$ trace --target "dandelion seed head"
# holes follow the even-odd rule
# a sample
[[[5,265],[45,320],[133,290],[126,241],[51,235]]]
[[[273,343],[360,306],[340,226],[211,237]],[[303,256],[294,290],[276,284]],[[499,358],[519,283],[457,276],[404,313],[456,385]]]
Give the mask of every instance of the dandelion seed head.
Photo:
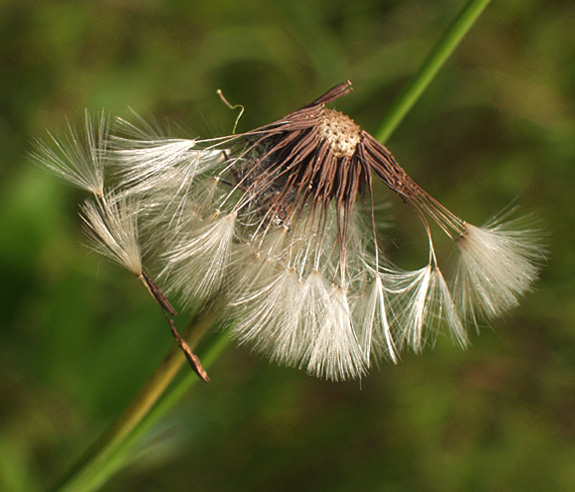
[[[119,126],[129,130],[127,136],[110,135],[108,120],[87,121],[84,133],[71,129],[69,137],[56,141],[56,150],[40,149],[42,164],[95,196],[81,207],[94,248],[140,277],[164,310],[176,313],[162,291],[176,297],[184,308],[219,299],[232,323],[230,334],[238,341],[282,365],[299,368],[312,375],[336,381],[363,377],[373,364],[384,358],[396,363],[405,349],[419,353],[443,334],[462,347],[468,346],[467,327],[511,309],[536,280],[541,256],[537,233],[514,221],[495,220],[480,228],[468,224],[420,187],[397,162],[389,150],[342,113],[325,106],[352,90],[349,80],[333,88],[308,105],[269,124],[242,134],[208,140],[162,136],[145,124],[143,131],[121,120]],[[427,235],[430,256],[424,266],[408,272],[394,265],[385,254],[373,186],[376,177],[413,208]],[[431,221],[454,241],[460,254],[454,278],[446,280],[435,252]],[[144,273],[143,262],[156,273],[159,285]]]

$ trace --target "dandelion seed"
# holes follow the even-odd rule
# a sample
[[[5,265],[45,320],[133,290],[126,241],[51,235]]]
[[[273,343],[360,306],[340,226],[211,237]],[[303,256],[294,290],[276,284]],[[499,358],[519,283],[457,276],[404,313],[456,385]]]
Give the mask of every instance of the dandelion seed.
[[[535,281],[541,253],[536,231],[521,231],[517,222],[494,221],[479,229],[455,215],[413,181],[388,150],[349,117],[325,106],[352,90],[350,81],[339,84],[311,103],[270,124],[248,132],[211,140],[166,138],[119,122],[132,136],[88,138],[78,151],[79,138],[73,138],[59,159],[49,151],[39,160],[56,172],[100,197],[82,208],[97,249],[140,277],[161,306],[177,340],[194,366],[194,355],[175,331],[165,291],[187,307],[219,297],[233,322],[232,337],[283,365],[297,367],[313,375],[335,381],[361,377],[382,357],[397,363],[402,350],[409,349],[419,352],[445,331],[462,348],[468,344],[465,323],[475,324],[512,308]],[[429,236],[429,262],[422,268],[407,272],[395,267],[383,252],[375,210],[377,206],[372,186],[376,176],[413,208]],[[437,261],[429,220],[434,221],[454,242],[461,255],[451,289]],[[143,272],[141,250],[160,278],[161,289]],[[110,167],[111,192],[104,189],[102,163]]]
[[[538,274],[537,266],[543,258],[541,243],[536,232],[529,228],[519,229],[524,223],[511,220],[507,223],[497,219],[480,228],[466,223],[466,231],[455,241],[461,253],[454,283],[454,293],[463,316],[475,322],[478,319],[496,317],[519,304],[519,297],[529,290]]]
[[[375,358],[385,357],[396,363],[398,362],[399,352],[397,345],[391,330],[391,323],[389,318],[391,311],[389,304],[389,295],[388,290],[385,286],[381,275],[375,273],[372,277],[369,283],[371,285],[366,285],[359,289],[359,296],[356,300],[354,311],[354,317],[360,320],[360,344],[366,354],[372,354]]]
[[[402,272],[396,271],[383,274],[392,303],[390,309],[395,317],[391,322],[396,331],[395,338],[399,348],[409,347],[418,353],[422,351],[426,343],[435,339],[442,324],[447,326],[451,335],[456,342],[464,348],[469,341],[442,273],[436,266],[430,264],[420,270],[408,272]]]
[[[68,134],[62,141],[52,137],[55,148],[38,141],[35,157],[40,163],[58,175],[80,188],[93,193],[93,198],[85,201],[81,206],[82,216],[86,226],[86,232],[94,249],[137,276],[160,307],[174,337],[194,371],[205,381],[209,379],[198,358],[179,334],[172,319],[177,313],[161,289],[143,268],[138,223],[141,215],[150,212],[139,205],[134,197],[117,187],[112,191],[104,187],[105,166],[113,163],[109,142],[110,125],[103,112],[100,116],[96,127],[86,112],[85,119],[85,130],[82,134],[69,125]]]
[[[36,149],[33,156],[38,163],[47,168],[55,174],[77,187],[98,196],[102,196],[104,192],[104,171],[108,143],[107,139],[110,123],[107,115],[103,112],[96,117],[94,123],[90,114],[86,110],[85,115],[86,131],[82,134],[69,124],[68,133],[60,138],[49,133],[50,143],[39,140],[35,141]]]
[[[137,234],[137,210],[133,201],[123,200],[116,200],[115,196],[107,195],[104,200],[87,200],[81,207],[83,218],[87,226],[86,232],[94,249],[101,254],[116,262],[138,277],[142,274],[142,267],[140,247]]]
[[[191,185],[195,177],[210,170],[219,160],[223,160],[223,153],[219,151],[197,150],[195,140],[175,139],[167,139],[163,141],[124,141],[125,145],[131,145],[127,148],[118,147],[115,152],[116,171],[120,176],[123,190],[132,194],[148,192],[157,193],[167,186],[172,191],[174,182],[180,182],[180,189],[184,190]],[[117,144],[123,140],[116,139],[115,143]]]
[[[181,292],[187,300],[201,297],[209,297],[219,290],[231,259],[235,225],[237,214],[233,212],[225,216],[217,214],[206,224],[201,228],[193,230],[191,234],[176,238],[175,243],[166,254],[166,265],[160,276],[168,279],[171,291]]]

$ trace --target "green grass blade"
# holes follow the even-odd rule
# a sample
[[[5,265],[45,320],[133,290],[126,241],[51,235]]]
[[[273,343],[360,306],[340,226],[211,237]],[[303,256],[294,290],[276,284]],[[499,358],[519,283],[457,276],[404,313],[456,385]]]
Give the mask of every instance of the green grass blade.
[[[470,0],[432,50],[419,69],[399,95],[387,113],[374,135],[380,142],[386,142],[434,78],[437,73],[453,52],[489,3],[491,0]]]

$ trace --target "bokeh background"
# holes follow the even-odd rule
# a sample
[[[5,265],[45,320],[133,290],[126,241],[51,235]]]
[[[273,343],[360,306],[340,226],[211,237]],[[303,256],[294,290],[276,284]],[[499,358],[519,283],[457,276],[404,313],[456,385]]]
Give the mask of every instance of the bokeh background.
[[[524,212],[533,212],[548,232],[549,255],[535,291],[514,311],[472,337],[473,346],[464,353],[443,338],[421,356],[406,354],[399,366],[383,365],[362,381],[336,384],[318,381],[298,371],[274,366],[231,344],[211,369],[212,383],[197,386],[158,427],[130,466],[105,485],[103,491],[208,491],[575,491],[575,331],[574,234],[575,122],[575,8],[571,0],[512,0],[492,3],[449,62],[387,144],[399,161],[418,182],[458,214],[477,224],[515,200]],[[131,109],[185,129],[183,135],[215,136],[230,133],[236,114],[220,102],[215,89],[246,108],[239,131],[265,124],[309,102],[331,86],[350,78],[356,89],[336,105],[373,133],[391,102],[464,3],[460,0],[292,0],[268,1],[103,0],[94,2],[3,0],[0,11],[0,491],[41,491],[57,480],[131,400],[173,342],[160,314],[136,280],[85,248],[76,206],[82,194],[38,170],[27,156],[33,138],[81,120],[85,107],[128,117]],[[390,200],[394,226],[387,231],[392,256],[402,267],[421,266],[426,259],[426,244],[418,220],[382,187],[377,193]]]

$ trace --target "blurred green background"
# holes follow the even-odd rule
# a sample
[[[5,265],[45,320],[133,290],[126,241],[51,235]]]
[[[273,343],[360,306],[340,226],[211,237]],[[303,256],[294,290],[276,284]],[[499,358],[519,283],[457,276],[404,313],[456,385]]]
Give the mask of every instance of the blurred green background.
[[[575,83],[575,7],[572,0],[510,0],[493,2],[388,144],[397,159],[420,184],[460,215],[477,225],[516,198],[524,212],[534,212],[549,233],[549,258],[536,287],[519,308],[472,338],[473,346],[465,353],[441,338],[435,348],[418,357],[407,353],[399,365],[382,365],[362,381],[336,384],[316,380],[296,370],[277,368],[241,348],[230,346],[211,369],[212,383],[197,386],[143,444],[132,465],[111,480],[103,491],[208,491],[575,491],[575,285],[574,281]],[[88,251],[83,242],[76,204],[83,195],[37,169],[26,155],[33,137],[61,129],[68,119],[79,122],[85,107],[129,116],[129,109],[180,125],[189,135],[214,136],[230,133],[236,114],[224,106],[215,93],[219,87],[231,102],[246,106],[239,131],[265,124],[309,102],[334,84],[350,78],[356,90],[336,103],[368,131],[374,132],[388,106],[465,2],[413,0],[212,1],[110,0],[93,2],[3,0],[0,9],[0,491],[42,491],[57,480],[131,400],[173,342],[159,312],[135,278]],[[394,259],[402,266],[421,266],[426,259],[424,235],[416,218],[382,187],[378,191],[393,204],[394,227],[387,231]]]

